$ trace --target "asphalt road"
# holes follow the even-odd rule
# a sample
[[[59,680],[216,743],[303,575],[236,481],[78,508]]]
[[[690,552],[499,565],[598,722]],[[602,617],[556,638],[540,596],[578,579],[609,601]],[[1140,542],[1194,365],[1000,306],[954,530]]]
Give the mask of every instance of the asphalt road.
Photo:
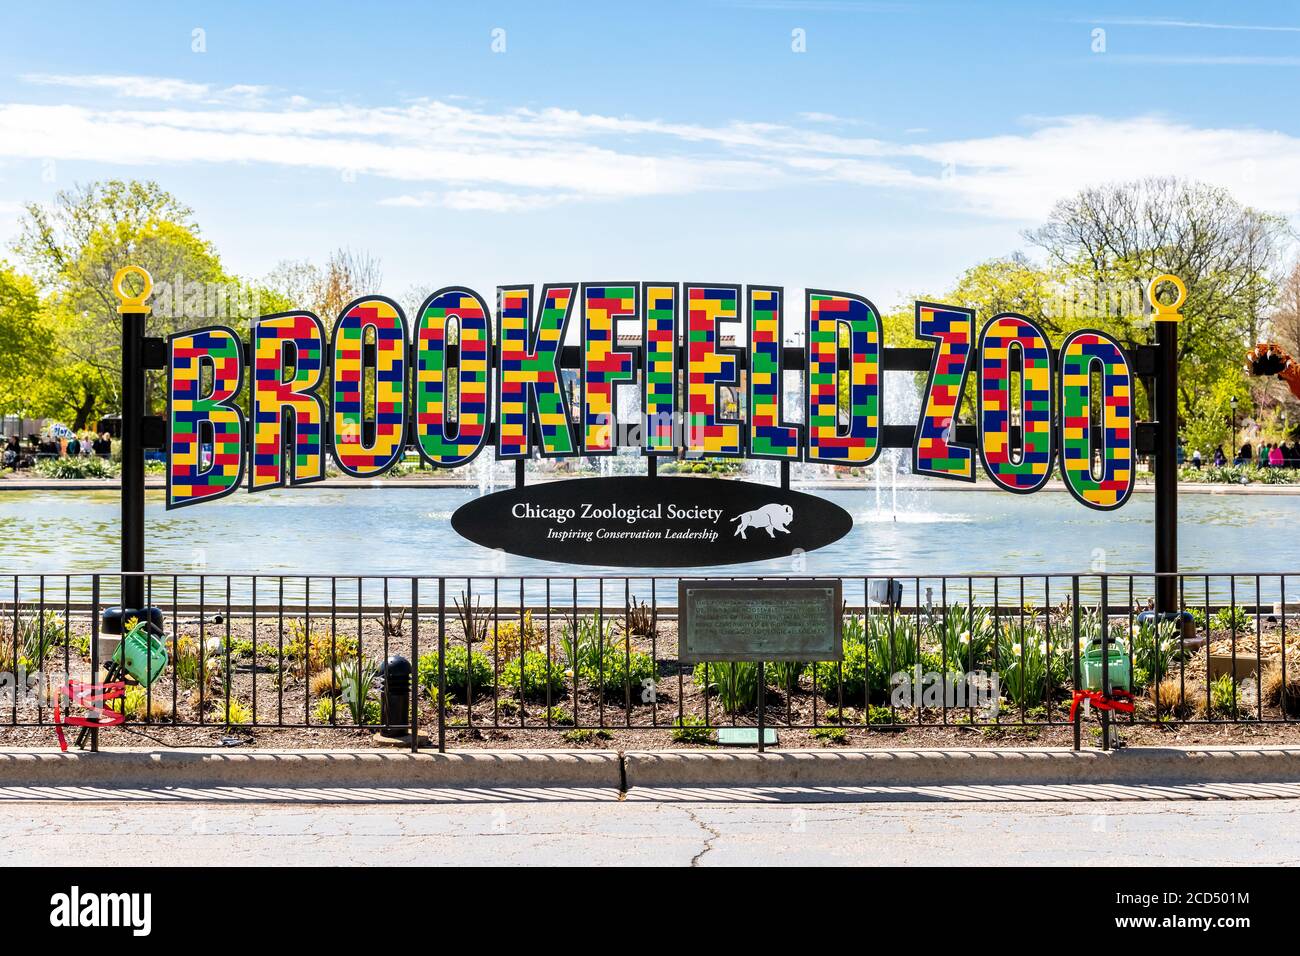
[[[751,864],[824,865],[853,864],[978,866],[995,864],[1104,865],[1233,865],[1300,864],[1300,799],[1074,799],[1027,802],[987,794],[948,799],[938,794],[860,799],[851,794],[783,795],[760,791],[631,793],[621,801],[615,791],[567,793],[438,794],[429,801],[339,803],[326,794],[307,795],[264,792],[215,801],[178,794],[161,803],[143,794],[112,800],[84,794],[82,799],[43,800],[36,793],[6,800],[0,815],[0,864],[106,865],[126,858],[137,864],[285,865],[402,864],[476,865],[623,864],[682,866]]]

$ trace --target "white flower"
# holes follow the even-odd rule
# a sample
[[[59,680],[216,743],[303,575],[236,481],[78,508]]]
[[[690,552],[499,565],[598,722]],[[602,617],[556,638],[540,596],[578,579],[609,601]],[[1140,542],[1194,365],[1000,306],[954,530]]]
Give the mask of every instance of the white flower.
[[[1020,643],[1017,642],[1012,644],[1012,654],[1015,656],[1020,656],[1022,652],[1022,647]]]
[[[971,640],[971,635],[969,631],[963,631],[959,636],[960,643],[965,644],[969,644]]]

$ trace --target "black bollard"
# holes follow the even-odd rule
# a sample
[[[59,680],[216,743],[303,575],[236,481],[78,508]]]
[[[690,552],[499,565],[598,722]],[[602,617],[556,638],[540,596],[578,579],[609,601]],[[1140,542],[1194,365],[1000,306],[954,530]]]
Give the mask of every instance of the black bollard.
[[[381,702],[381,735],[390,738],[405,738],[410,732],[409,709],[411,693],[411,663],[402,655],[392,655],[387,660],[379,672],[382,683]]]

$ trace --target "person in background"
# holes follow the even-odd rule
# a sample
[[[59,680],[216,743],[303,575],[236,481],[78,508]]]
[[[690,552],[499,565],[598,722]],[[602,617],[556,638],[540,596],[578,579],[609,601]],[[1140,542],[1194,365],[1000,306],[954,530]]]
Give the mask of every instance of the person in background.
[[[96,456],[107,459],[111,456],[111,439],[108,432],[104,432],[95,439],[92,445],[93,452]]]
[[[1269,444],[1262,441],[1258,449],[1258,461],[1257,463],[1260,468],[1268,467]]]
[[[1234,465],[1242,466],[1251,464],[1253,457],[1253,449],[1249,443],[1243,443],[1234,462]]]
[[[1284,458],[1280,445],[1273,445],[1270,450],[1269,455],[1269,466],[1273,468],[1282,468],[1284,465]]]
[[[74,435],[72,438],[68,439],[65,451],[68,457],[76,457],[80,455],[80,440]]]
[[[1192,454],[1192,458],[1191,462],[1194,469],[1200,470],[1202,466],[1202,457],[1199,449],[1195,449]]]
[[[1225,466],[1226,462],[1226,456],[1221,445],[1216,447],[1213,458],[1213,463],[1216,468],[1221,468]]]

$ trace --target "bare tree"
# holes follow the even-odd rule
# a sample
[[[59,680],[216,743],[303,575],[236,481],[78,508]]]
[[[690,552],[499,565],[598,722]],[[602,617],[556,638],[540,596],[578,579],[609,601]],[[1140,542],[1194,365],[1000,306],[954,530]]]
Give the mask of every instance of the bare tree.
[[[1151,278],[1166,272],[1185,281],[1188,293],[1179,338],[1180,425],[1190,443],[1208,448],[1226,437],[1230,398],[1244,389],[1238,373],[1243,355],[1258,339],[1277,292],[1278,261],[1291,229],[1284,218],[1245,207],[1222,188],[1168,177],[1090,188],[1057,204],[1044,227],[1027,232],[1025,238],[1045,249],[1053,264],[1081,283],[1128,290],[1122,301],[1142,301]],[[1119,317],[1120,334],[1132,345],[1150,341],[1150,331],[1138,316]]]
[[[364,251],[356,252],[346,248],[341,248],[332,253],[320,275],[311,296],[317,314],[331,321],[351,301],[363,295],[379,293],[382,282],[382,270],[379,260]]]
[[[1275,310],[1270,318],[1273,334],[1290,353],[1300,352],[1300,258],[1297,258],[1286,277],[1279,284]]]

